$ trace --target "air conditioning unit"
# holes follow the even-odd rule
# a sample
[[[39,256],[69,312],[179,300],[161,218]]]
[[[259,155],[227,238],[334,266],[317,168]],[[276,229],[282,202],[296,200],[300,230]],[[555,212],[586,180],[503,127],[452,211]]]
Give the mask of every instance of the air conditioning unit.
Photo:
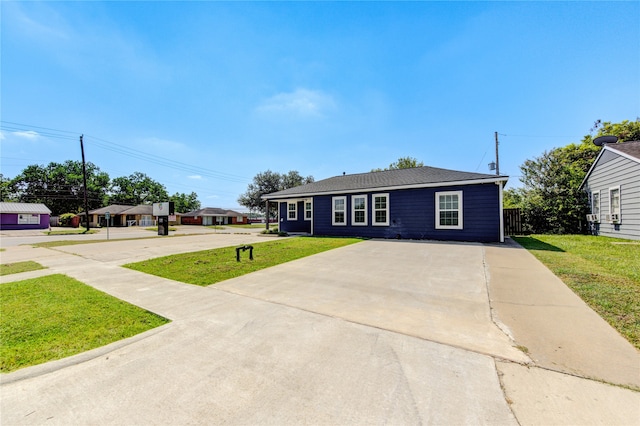
[[[619,223],[620,221],[620,215],[618,214],[611,214],[611,222],[615,224]]]
[[[597,214],[588,214],[586,215],[588,223],[589,222],[598,223],[599,221],[599,215]]]

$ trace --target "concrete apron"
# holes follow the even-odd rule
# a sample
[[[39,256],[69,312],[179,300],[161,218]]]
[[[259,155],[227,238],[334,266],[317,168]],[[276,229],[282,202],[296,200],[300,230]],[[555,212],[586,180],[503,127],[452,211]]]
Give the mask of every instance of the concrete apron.
[[[507,361],[531,362],[491,320],[482,245],[396,241],[368,241],[314,256],[204,288],[182,284],[118,267],[126,250],[139,260],[152,252],[134,242],[68,247],[74,255],[51,250],[37,249],[3,252],[3,264],[19,257],[31,258],[52,267],[46,273],[63,272],[97,288],[174,320],[171,324],[134,338],[67,359],[21,370],[1,377],[1,424],[157,423],[164,424],[193,423],[364,423],[517,424],[512,409],[521,424],[631,424],[640,421],[638,393]],[[187,250],[196,240],[179,239],[154,246],[153,256]],[[223,239],[197,244],[244,245],[249,242]]]
[[[216,289],[297,308],[449,345],[500,358],[521,362],[529,362],[528,357],[513,346],[511,340],[492,322],[484,269],[482,246],[478,244],[454,244],[446,243],[373,240],[292,262],[283,267],[280,273],[271,269],[261,271],[216,285]]]
[[[240,424],[263,423],[368,423],[517,424],[502,394],[493,359],[483,353],[495,353],[501,358],[521,356],[490,322],[482,262],[466,272],[448,274],[449,285],[464,281],[456,295],[447,295],[445,283],[439,283],[437,270],[452,269],[446,262],[478,253],[480,246],[447,245],[401,242],[370,241],[307,258],[206,288],[186,285],[118,267],[119,254],[101,254],[107,263],[93,259],[96,247],[73,248],[81,257],[59,252],[39,259],[54,272],[62,272],[116,296],[172,319],[172,323],[140,338],[132,338],[129,345],[113,344],[112,350],[98,349],[92,359],[85,354],[67,359],[52,369],[49,363],[2,376],[2,424],[163,423],[227,423]],[[435,328],[451,328],[451,346],[438,344],[415,336],[447,337]],[[490,323],[465,332],[452,329],[484,321]],[[457,348],[468,343],[479,348],[478,353]],[[424,299],[432,299],[434,314],[430,316]],[[255,282],[260,294],[245,295]],[[459,277],[472,272],[479,282]],[[446,310],[452,310],[452,320],[445,321]],[[489,337],[489,344],[474,343]],[[385,325],[404,332],[387,331]],[[406,273],[418,267],[419,273]]]

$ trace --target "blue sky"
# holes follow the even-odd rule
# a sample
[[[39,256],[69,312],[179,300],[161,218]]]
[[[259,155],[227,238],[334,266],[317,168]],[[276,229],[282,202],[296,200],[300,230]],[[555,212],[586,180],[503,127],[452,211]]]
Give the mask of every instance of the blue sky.
[[[495,158],[494,131],[500,132],[500,172],[510,176],[509,186],[519,186],[520,164],[552,148],[579,141],[598,119],[615,122],[640,117],[640,2],[238,2],[2,2],[1,7],[1,164],[4,177],[13,177],[28,165],[80,159],[79,134],[84,134],[86,158],[114,178],[140,171],[165,185],[170,193],[196,191],[203,206],[238,208],[237,199],[257,173],[269,169],[283,174],[293,169],[318,180],[344,173],[358,173],[389,165],[400,157],[411,156],[433,167],[491,173],[486,165]]]

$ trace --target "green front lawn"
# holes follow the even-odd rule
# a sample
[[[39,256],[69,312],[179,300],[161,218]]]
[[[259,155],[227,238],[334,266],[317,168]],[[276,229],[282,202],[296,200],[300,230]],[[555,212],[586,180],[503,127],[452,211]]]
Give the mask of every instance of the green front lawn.
[[[132,336],[167,323],[167,319],[110,296],[65,275],[57,274],[38,278],[2,284],[0,288],[0,371],[4,373],[76,354]]]
[[[65,235],[88,234],[93,234],[99,232],[99,231],[92,228],[89,230],[83,227],[77,228],[52,228],[55,230],[45,231],[45,235],[54,235],[52,236],[61,235]]]
[[[640,242],[597,236],[573,235],[533,235],[526,237],[511,237],[531,252],[593,309],[630,341],[634,346],[640,349]]]
[[[228,279],[318,253],[362,241],[356,238],[337,238],[298,237],[252,244],[254,261],[249,260],[249,250],[240,253],[241,261],[237,263],[235,247],[229,247],[168,256],[125,265],[124,266],[135,270],[178,281],[197,285],[206,286]]]
[[[45,267],[38,263],[33,261],[22,261],[24,262],[19,262],[4,264],[0,264],[0,276],[31,271],[45,269]]]

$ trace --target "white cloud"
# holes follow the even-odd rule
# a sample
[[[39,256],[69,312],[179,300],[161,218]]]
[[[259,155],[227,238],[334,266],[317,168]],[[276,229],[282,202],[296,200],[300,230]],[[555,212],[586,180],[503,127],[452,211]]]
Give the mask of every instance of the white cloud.
[[[202,176],[200,175],[191,175],[186,177],[189,179],[200,180],[202,179]]]
[[[15,136],[26,139],[33,140],[37,140],[40,136],[40,134],[34,131],[14,131],[16,132],[12,132]]]
[[[323,116],[325,112],[334,108],[335,104],[333,97],[320,91],[298,88],[294,92],[284,93],[279,93],[263,101],[256,109],[260,113],[290,114],[308,117],[319,117]]]

